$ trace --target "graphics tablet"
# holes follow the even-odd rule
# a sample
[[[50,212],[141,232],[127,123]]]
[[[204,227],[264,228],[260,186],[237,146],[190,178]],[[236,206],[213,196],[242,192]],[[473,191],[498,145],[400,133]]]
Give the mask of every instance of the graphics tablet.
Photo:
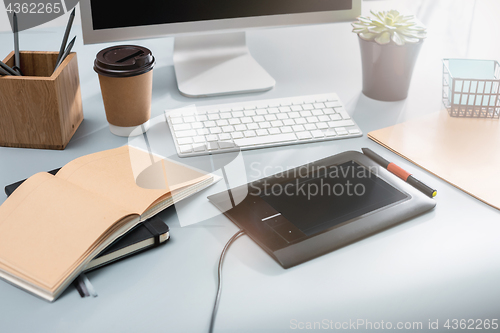
[[[235,188],[207,197],[211,202],[244,231],[282,266],[288,268],[339,248],[383,230],[431,209],[435,206],[435,202],[364,155],[358,152],[349,151],[305,165]],[[235,206],[231,202],[231,198],[239,192],[248,189],[248,194],[242,202]]]

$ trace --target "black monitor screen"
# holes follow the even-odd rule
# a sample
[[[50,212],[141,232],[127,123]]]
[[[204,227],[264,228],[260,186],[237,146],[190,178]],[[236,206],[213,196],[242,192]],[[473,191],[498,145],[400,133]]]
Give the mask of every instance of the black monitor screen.
[[[130,2],[114,0],[90,0],[94,30],[162,24],[212,20],[273,15],[328,11],[352,9],[352,0],[183,0],[169,1],[161,0],[138,2]]]
[[[309,237],[339,224],[408,198],[406,194],[400,191],[377,176],[368,169],[353,161],[338,165],[314,169],[291,182],[268,188],[260,197]]]

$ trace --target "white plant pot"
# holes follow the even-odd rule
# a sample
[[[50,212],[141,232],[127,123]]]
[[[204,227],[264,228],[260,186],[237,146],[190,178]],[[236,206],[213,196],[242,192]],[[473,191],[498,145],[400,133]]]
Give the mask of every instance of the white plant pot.
[[[405,99],[407,96],[414,66],[423,41],[422,39],[418,43],[399,46],[392,42],[385,45],[380,45],[373,41],[365,41],[358,36],[361,52],[363,84],[363,93],[370,98],[383,101],[397,101]]]

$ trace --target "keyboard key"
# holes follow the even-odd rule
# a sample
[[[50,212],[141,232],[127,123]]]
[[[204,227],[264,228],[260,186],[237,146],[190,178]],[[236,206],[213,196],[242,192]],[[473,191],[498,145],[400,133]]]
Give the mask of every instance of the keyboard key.
[[[291,112],[289,113],[288,114],[289,118],[296,118],[300,117],[300,113],[298,112]]]
[[[301,111],[303,110],[301,105],[293,105],[292,107],[291,105],[291,110],[294,111]]]
[[[251,130],[259,129],[259,125],[256,123],[249,123],[248,125],[247,123],[247,128]]]
[[[192,143],[192,138],[190,137],[185,137],[187,138],[183,138],[177,139],[177,143],[180,145],[183,145]]]
[[[304,131],[305,129],[303,125],[294,125],[293,127],[292,125],[293,131],[297,132]]]
[[[269,128],[271,127],[271,123],[269,122],[261,122],[260,124],[259,122],[259,127],[262,128]]]
[[[228,125],[230,126],[226,126],[222,127],[223,132],[225,133],[234,132],[235,130],[234,126]]]
[[[235,128],[236,131],[243,131],[247,129],[247,126],[243,124],[239,125],[236,125]]]
[[[240,124],[241,122],[239,118],[232,118],[234,119],[229,119],[229,124],[233,125]]]
[[[241,132],[235,132],[231,133],[231,135],[233,139],[243,138],[244,136],[245,135]]]
[[[191,125],[189,124],[180,124],[178,125],[173,125],[174,131],[179,131],[191,129]]]
[[[204,144],[194,144],[193,147],[194,152],[200,152],[205,151],[205,149],[206,145]]]
[[[350,126],[354,126],[354,122],[351,120],[341,120],[339,121],[332,121],[328,122],[329,127],[341,127]]]
[[[310,110],[314,109],[314,106],[311,104],[303,104],[302,107],[304,110]]]
[[[297,137],[294,133],[283,134],[266,136],[248,138],[240,139],[235,139],[234,141],[238,146],[242,147],[263,144],[271,144],[281,142],[296,141]]]
[[[314,116],[310,116],[312,117],[309,117],[306,119],[308,123],[315,123],[319,121],[318,118],[319,117]]]
[[[344,108],[340,107],[342,108],[335,108],[335,111],[341,115],[343,119],[350,119],[350,116],[349,115]]]
[[[213,127],[217,126],[215,121],[206,121],[205,123],[204,121],[204,126],[207,128]]]
[[[307,123],[307,120],[303,118],[296,118],[295,121],[296,124],[303,124]]]
[[[232,138],[230,134],[226,133],[223,133],[218,135],[220,141],[221,140],[230,140]]]
[[[253,116],[257,115],[256,114],[256,111],[255,110],[251,110],[249,111],[244,111],[244,115],[248,117]]]
[[[251,130],[246,131],[244,133],[245,137],[255,137],[256,135],[255,131]],[[235,139],[235,143],[237,143],[238,144],[236,140]]]
[[[283,126],[285,127],[281,127],[280,129],[282,133],[289,133],[293,132],[293,131],[292,127],[288,126]]]
[[[188,144],[189,145],[180,145],[179,148],[181,153],[187,153],[192,151],[192,145]]]
[[[201,136],[195,136],[193,139],[194,142],[197,143],[204,143],[205,141],[205,137]]]
[[[324,103],[314,103],[313,106],[317,109],[325,108],[325,107]]]
[[[343,117],[339,114],[333,114],[329,116],[332,121],[341,120],[342,118]]]
[[[277,121],[272,121],[271,123],[272,127],[281,127],[283,126],[283,122],[280,120],[275,120]]]
[[[324,114],[322,110],[318,109],[314,109],[316,110],[312,110],[312,114],[315,116],[320,116]]]
[[[348,132],[345,128],[341,127],[339,128],[337,128],[335,129],[337,133],[337,135],[341,136],[349,134],[348,133]]]
[[[288,106],[281,106],[283,107],[279,107],[279,111],[282,112],[289,112],[293,110]]]
[[[317,128],[315,124],[308,124],[304,125],[305,129],[310,131],[312,130],[316,130]]]
[[[268,111],[265,109],[257,109],[256,112],[257,115],[264,115],[268,114]]]
[[[229,124],[229,122],[225,119],[221,119],[223,120],[217,120],[217,122],[216,120],[217,126],[225,126]]]
[[[310,133],[311,132],[305,131],[303,132],[297,132],[296,134],[297,136],[300,140],[311,139],[312,137]]]
[[[307,117],[312,116],[312,112],[310,111],[301,111],[300,114],[302,117]]]
[[[196,121],[207,121],[208,119],[209,118],[205,115],[198,115],[194,118],[196,118]]]
[[[279,113],[280,112],[278,108],[274,107],[273,109],[272,107],[267,109],[268,113],[273,114]]]
[[[213,141],[218,141],[218,136],[216,135],[207,135],[206,137],[206,141],[210,142]]]
[[[292,119],[287,119],[283,120],[284,125],[291,126],[291,125],[295,125],[295,121]]]
[[[244,116],[244,113],[240,111],[235,111],[237,112],[232,112],[232,116],[235,118],[239,118]]]
[[[199,129],[203,128],[203,123],[199,122],[194,122],[196,123],[191,123],[191,127],[194,129]]]
[[[241,118],[241,122],[245,124],[248,123],[252,123],[253,121],[251,117],[243,117],[245,118]]]
[[[232,114],[229,112],[224,112],[226,113],[221,113],[220,116],[222,119],[227,119],[232,118]]]
[[[197,134],[200,135],[206,135],[210,133],[208,129],[204,128],[205,129],[201,129],[197,130]]]
[[[267,130],[269,131],[269,133],[273,135],[274,134],[279,134],[282,132],[278,129],[280,128],[271,128]]]
[[[247,110],[251,110],[256,109],[256,106],[254,105],[247,105],[249,106],[245,106],[244,109]]]
[[[288,118],[288,114],[284,113],[279,113],[278,115],[277,113],[277,118],[281,120],[286,119]]]
[[[179,118],[171,118],[171,122],[173,125],[178,124],[182,124],[183,122],[183,121],[182,117],[177,117]]]
[[[325,103],[324,103],[326,107],[331,108],[336,107],[340,107],[341,105],[341,103],[337,102],[327,102]]]
[[[330,117],[326,115],[321,115],[323,116],[320,116],[319,115],[318,120],[322,122],[327,122],[331,120],[331,118]]]
[[[332,108],[325,108],[327,109],[323,109],[324,114],[328,115],[331,114],[335,114],[335,110]]]
[[[190,137],[198,135],[196,134],[198,133],[194,130],[187,130],[183,131],[177,131],[176,130],[175,135],[177,138]]]
[[[222,129],[219,127],[213,127],[209,129],[211,134],[217,134],[222,133]]]
[[[330,137],[336,136],[337,135],[336,131],[332,128],[333,129],[330,129],[326,131],[324,131],[325,136]]]
[[[319,130],[314,130],[316,131],[312,131],[311,133],[314,138],[320,138],[324,137],[324,133],[323,132]]]
[[[318,129],[327,129],[328,127],[329,126],[325,123],[320,123],[322,122],[316,124],[316,125]]]
[[[262,116],[256,116],[252,117],[253,121],[256,122],[261,122],[265,121],[265,118]]]
[[[265,118],[268,122],[269,121],[277,120],[277,119],[276,115],[272,114],[269,114],[265,116]]]
[[[184,117],[184,122],[187,123],[194,122],[196,121],[195,117],[191,116],[187,117]]]
[[[256,130],[257,135],[260,136],[268,135],[270,133],[265,129],[258,129],[260,130]]]
[[[227,149],[234,148],[235,146],[233,142],[229,141],[225,141],[221,142],[218,142],[220,149]]]
[[[218,114],[209,114],[208,117],[209,120],[216,120],[220,119],[220,115]]]

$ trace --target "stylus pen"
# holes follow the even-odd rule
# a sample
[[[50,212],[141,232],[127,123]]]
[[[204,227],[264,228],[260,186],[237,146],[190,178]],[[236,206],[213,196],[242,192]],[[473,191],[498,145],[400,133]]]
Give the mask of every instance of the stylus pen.
[[[6,72],[11,75],[20,76],[20,74],[15,71],[11,68],[1,61],[0,62],[0,67]]]
[[[15,60],[15,67],[20,68],[20,58],[19,47],[19,43],[18,22],[17,15],[14,11],[13,18],[13,24],[14,40]]]
[[[60,49],[57,60],[56,59],[56,64],[60,62],[61,58],[62,58],[65,51],[67,42],[71,29],[75,15],[75,10],[74,8],[72,12],[70,15],[66,28],[65,32]]]
[[[400,167],[393,163],[388,161],[368,148],[362,148],[362,152],[368,157],[378,164],[385,168],[392,173],[408,183],[423,193],[431,198],[435,197],[437,195],[437,191],[428,186],[414,177],[409,173]]]

